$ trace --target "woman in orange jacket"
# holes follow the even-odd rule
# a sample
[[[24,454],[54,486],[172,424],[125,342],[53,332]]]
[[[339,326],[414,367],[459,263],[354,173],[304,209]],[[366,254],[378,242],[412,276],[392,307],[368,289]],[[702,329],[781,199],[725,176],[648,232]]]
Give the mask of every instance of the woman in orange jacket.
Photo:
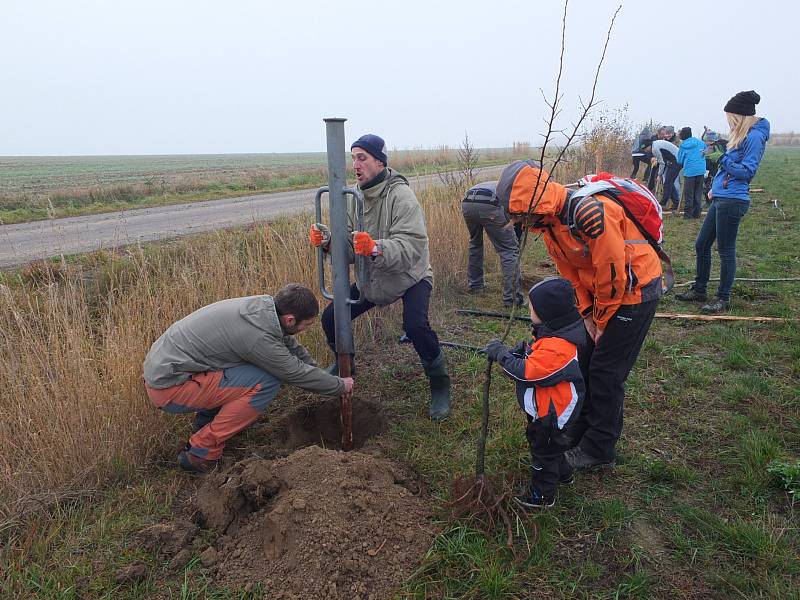
[[[512,218],[523,222],[534,232],[541,233],[549,253],[561,275],[570,281],[574,290],[577,308],[584,320],[588,341],[579,351],[579,360],[587,388],[585,400],[579,421],[574,430],[577,445],[567,452],[567,460],[574,469],[582,469],[615,465],[616,457],[615,447],[623,428],[624,384],[637,357],[653,318],[662,290],[662,271],[659,257],[616,201],[601,194],[581,198],[580,202],[568,189],[554,181],[535,161],[516,161],[504,169],[497,186],[497,196]]]

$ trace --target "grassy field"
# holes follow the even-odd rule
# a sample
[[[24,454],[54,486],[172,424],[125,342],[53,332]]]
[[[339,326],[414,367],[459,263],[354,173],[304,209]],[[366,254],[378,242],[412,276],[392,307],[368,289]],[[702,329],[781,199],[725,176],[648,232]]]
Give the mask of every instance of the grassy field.
[[[31,157],[0,157],[0,223],[7,224],[57,217],[73,216],[160,205],[206,200],[319,186],[326,183],[327,158],[325,153],[275,153],[269,154],[131,156]],[[392,165],[408,175],[428,173],[456,168],[458,160],[458,149],[443,147],[435,150],[398,150],[390,152]],[[479,149],[477,158],[480,164],[501,164],[522,148],[515,149]]]
[[[800,489],[800,323],[714,323],[656,319],[627,387],[625,430],[619,446],[620,464],[612,471],[578,476],[575,485],[560,490],[555,508],[538,514],[513,513],[515,551],[506,548],[502,530],[486,532],[474,522],[448,520],[445,508],[452,478],[473,471],[485,358],[448,350],[454,385],[454,417],[440,425],[426,418],[425,382],[412,349],[396,345],[401,320],[398,306],[365,315],[358,324],[359,365],[358,396],[382,401],[395,417],[389,439],[396,456],[414,467],[440,509],[441,531],[418,570],[397,595],[406,598],[800,598],[800,530],[795,493]],[[305,241],[306,223],[300,219],[132,250],[128,255],[93,254],[72,265],[36,265],[4,277],[0,286],[0,447],[0,596],[4,598],[260,598],[259,592],[218,588],[195,560],[177,574],[135,544],[136,531],[165,517],[196,482],[173,468],[174,452],[187,432],[188,422],[157,414],[145,399],[139,380],[141,361],[151,341],[173,320],[217,298],[272,291],[291,279],[316,287],[312,255]],[[800,277],[800,149],[769,149],[754,185],[767,191],[755,195],[738,237],[739,277]],[[497,258],[487,250],[488,290],[478,297],[465,292],[466,235],[452,235],[460,216],[457,191],[438,188],[421,195],[429,226],[437,286],[430,318],[442,339],[479,345],[503,331],[505,321],[457,316],[456,308],[497,310],[502,295]],[[528,460],[523,417],[514,400],[511,383],[494,372],[486,472],[511,485],[525,480]],[[735,283],[731,313],[796,318],[800,309],[800,283]],[[701,223],[667,216],[667,244],[680,283],[691,280],[694,268],[693,241]],[[540,242],[531,240],[522,261],[523,274],[531,280],[554,272]],[[148,565],[148,576],[136,584],[116,584],[113,572],[137,559]],[[272,419],[306,397],[284,390],[269,411]],[[319,358],[327,358],[319,327],[301,338]],[[259,440],[253,432],[241,434],[231,450],[243,456]],[[667,296],[659,312],[699,312]],[[511,332],[515,341],[528,335],[522,323]],[[715,254],[712,276],[719,272]]]

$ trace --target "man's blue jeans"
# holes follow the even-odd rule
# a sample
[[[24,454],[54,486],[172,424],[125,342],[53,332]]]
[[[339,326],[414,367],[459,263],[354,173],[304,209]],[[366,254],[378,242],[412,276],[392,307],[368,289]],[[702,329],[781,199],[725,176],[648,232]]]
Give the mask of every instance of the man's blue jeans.
[[[716,296],[725,301],[730,300],[730,294],[736,271],[736,239],[740,222],[749,208],[749,202],[736,199],[715,197],[712,202],[699,232],[695,243],[696,255],[696,278],[692,288],[699,293],[706,293],[711,267],[711,249],[715,239],[720,257],[720,281]]]

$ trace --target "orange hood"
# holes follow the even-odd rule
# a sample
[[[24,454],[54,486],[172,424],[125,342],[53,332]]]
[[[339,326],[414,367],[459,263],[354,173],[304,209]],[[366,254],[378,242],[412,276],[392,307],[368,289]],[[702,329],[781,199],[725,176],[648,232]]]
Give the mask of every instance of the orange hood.
[[[567,194],[566,188],[552,179],[547,171],[543,169],[538,161],[528,160],[524,161],[520,160],[513,163],[504,169],[498,182],[496,192],[499,202],[510,216],[530,213],[541,215],[556,215],[560,213],[563,207]],[[534,191],[537,192],[534,200]]]

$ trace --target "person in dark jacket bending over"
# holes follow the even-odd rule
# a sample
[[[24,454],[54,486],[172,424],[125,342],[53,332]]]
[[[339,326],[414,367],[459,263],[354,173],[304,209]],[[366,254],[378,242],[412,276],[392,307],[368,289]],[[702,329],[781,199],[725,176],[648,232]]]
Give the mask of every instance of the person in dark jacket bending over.
[[[178,464],[186,470],[198,473],[208,472],[215,467],[223,451],[225,441],[255,421],[273,400],[283,382],[317,393],[332,396],[351,395],[353,387],[353,378],[338,378],[319,368],[306,349],[293,337],[314,323],[319,312],[318,302],[312,290],[298,284],[287,284],[272,297],[267,295],[226,299],[201,308],[170,326],[152,345],[144,362],[144,378],[147,395],[155,406],[167,413],[196,413],[192,437],[178,456]]]
[[[673,211],[679,207],[680,191],[677,182],[681,167],[677,161],[677,157],[679,150],[677,146],[671,142],[665,139],[657,139],[651,141],[650,145],[647,146],[647,150],[652,152],[653,158],[658,166],[658,178],[660,178],[663,184],[662,198],[660,202],[662,207],[666,208],[671,201]]]
[[[544,279],[529,290],[530,315],[533,326],[533,340],[520,342],[513,350],[509,350],[497,339],[490,341],[487,347],[488,356],[499,364],[508,375],[516,381],[516,397],[527,418],[526,437],[528,441],[532,462],[530,485],[523,494],[515,498],[516,502],[526,508],[541,508],[553,506],[557,484],[570,485],[574,480],[573,472],[564,455],[570,444],[570,426],[578,419],[585,390],[578,359],[578,347],[585,343],[586,333],[583,321],[575,305],[572,286],[566,279],[552,277]]]
[[[364,293],[365,302],[351,307],[351,318],[355,318],[374,307],[392,304],[399,299],[403,299],[403,327],[419,356],[430,385],[431,397],[429,413],[432,420],[443,420],[450,415],[450,381],[445,357],[436,334],[430,326],[428,315],[433,275],[430,263],[428,237],[423,211],[406,178],[387,166],[388,162],[384,140],[377,135],[366,134],[351,144],[351,156],[359,187],[364,197],[363,231],[355,231],[356,218],[354,206],[350,206],[348,218],[352,237],[351,242],[354,253],[368,258],[365,279],[356,281],[351,290],[352,298]],[[331,302],[323,311],[322,322],[329,346],[335,352],[334,306]],[[312,244],[328,249],[330,242],[330,231],[324,224],[311,224],[309,236]]]

